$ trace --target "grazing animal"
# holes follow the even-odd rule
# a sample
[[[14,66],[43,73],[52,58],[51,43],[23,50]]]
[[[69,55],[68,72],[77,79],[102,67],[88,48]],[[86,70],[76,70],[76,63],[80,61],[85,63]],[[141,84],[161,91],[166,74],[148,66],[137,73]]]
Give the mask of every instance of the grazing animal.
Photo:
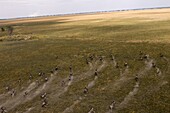
[[[87,113],[95,113],[94,108],[91,108],[89,112]]]
[[[109,108],[112,112],[113,109],[115,109],[116,102],[114,100],[109,107]]]
[[[1,109],[1,113],[7,113],[7,111],[5,107],[1,107],[0,111]]]
[[[88,88],[86,86],[84,89],[84,94],[87,94],[88,92]]]
[[[56,66],[55,71],[58,71],[58,67],[57,68]]]
[[[13,98],[16,94],[16,92],[13,88],[11,95]]]
[[[93,56],[91,56],[89,57],[92,62],[94,58],[93,57]]]
[[[26,90],[24,93],[24,97],[25,97],[29,94],[28,93]]]
[[[136,82],[138,82],[139,78],[138,79],[138,74],[136,74],[135,79]]]
[[[69,81],[71,81],[73,76],[73,73],[70,73],[69,77]]]
[[[96,68],[95,73],[95,74],[93,75],[98,76],[98,72]]]
[[[156,64],[154,63],[152,63],[152,67],[155,68],[156,68]]]
[[[40,73],[37,75],[42,76],[42,72],[38,72]]]
[[[45,99],[47,95],[46,91],[45,94],[44,92],[41,96],[40,95],[41,99]]]
[[[46,83],[48,80],[48,78],[46,76],[44,80],[45,80]]]
[[[99,59],[102,63],[103,60],[103,57],[101,56],[100,55]]]
[[[7,86],[5,87],[6,91],[9,91],[10,90],[9,86]]]
[[[149,55],[145,54],[143,58],[145,59],[149,59]]]
[[[125,61],[124,66],[127,67],[128,65],[127,61],[126,63]]]
[[[45,98],[42,103],[42,107],[47,107],[47,100]]]
[[[69,69],[71,73],[72,71],[72,66],[70,64]]]
[[[159,68],[156,68],[156,72],[158,76],[161,72]]]
[[[21,78],[19,78],[18,81],[19,85],[21,82]]]
[[[40,72],[39,71],[39,76],[44,76],[45,74],[46,73]]]

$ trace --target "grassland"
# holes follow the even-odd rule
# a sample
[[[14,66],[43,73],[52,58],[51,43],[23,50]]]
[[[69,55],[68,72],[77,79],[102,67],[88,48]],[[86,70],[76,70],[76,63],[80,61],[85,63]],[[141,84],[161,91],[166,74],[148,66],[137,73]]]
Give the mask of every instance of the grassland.
[[[133,89],[135,84],[134,78],[136,73],[144,72],[139,78],[140,84],[138,91],[135,95],[131,97],[127,104],[115,111],[121,113],[170,113],[170,72],[169,68],[170,50],[170,9],[155,9],[157,10],[135,11],[120,12],[85,15],[79,15],[56,17],[47,17],[34,19],[4,20],[0,21],[1,26],[12,25],[14,26],[14,32],[13,36],[9,37],[6,32],[0,32],[0,39],[3,39],[0,43],[0,93],[2,96],[2,100],[0,97],[0,106],[8,100],[13,99],[10,96],[4,97],[3,94],[6,94],[5,86],[9,86],[17,91],[17,95],[24,90],[23,89],[29,86],[29,72],[33,75],[33,82],[40,78],[37,74],[41,71],[47,74],[45,75],[50,78],[50,71],[58,66],[59,70],[55,80],[53,82],[47,89],[43,90],[34,98],[9,110],[8,111],[12,113],[21,113],[25,112],[38,113],[61,113],[68,107],[72,105],[80,96],[84,99],[73,107],[72,113],[86,113],[93,107],[97,113],[105,113],[109,110],[109,106],[114,99],[116,102],[116,106],[119,106]],[[92,69],[89,73],[94,73],[95,68],[100,67],[103,63],[98,61],[98,56],[104,56],[104,61],[107,63],[99,73],[99,77],[92,88],[90,89],[88,94],[84,96],[83,91],[84,87],[91,81],[93,81],[94,76],[89,76],[84,79],[74,83],[68,88],[68,90],[58,97],[54,95],[64,91],[57,88],[61,82],[62,79],[69,76],[69,66],[72,65],[75,78],[80,76],[81,74],[89,71],[89,65],[86,64],[86,58],[93,54],[96,56],[92,62]],[[138,60],[140,51],[150,55],[150,59],[154,61],[163,73],[159,76],[156,75],[155,69],[145,70],[145,63]],[[114,55],[124,73],[125,68],[122,63],[126,62],[129,64],[128,72],[121,77],[120,70],[114,67],[111,61],[110,54]],[[47,92],[47,96],[49,105],[45,108],[40,107],[42,102],[40,96],[43,92]],[[34,37],[28,40],[22,40],[22,37],[30,37],[28,36]],[[164,59],[160,57],[160,53],[164,55]],[[125,78],[124,81],[117,82],[122,78]],[[115,87],[115,83],[119,83],[117,88]],[[20,77],[21,83],[17,84]],[[20,37],[21,39],[15,39],[15,37]],[[98,62],[96,66],[94,62]],[[19,99],[15,102],[18,103]]]

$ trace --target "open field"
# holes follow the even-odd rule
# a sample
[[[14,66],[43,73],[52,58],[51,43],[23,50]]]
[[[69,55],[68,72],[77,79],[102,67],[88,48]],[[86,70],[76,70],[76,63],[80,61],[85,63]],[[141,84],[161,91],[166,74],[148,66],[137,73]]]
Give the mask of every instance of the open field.
[[[14,29],[14,32],[12,36],[8,36],[6,31],[4,32],[0,32],[0,69],[0,107],[4,107],[10,113],[88,113],[93,106],[96,113],[170,113],[170,38],[170,9],[154,9],[156,10],[133,11],[101,13],[97,14],[59,16],[53,17],[44,17],[32,19],[4,20],[0,20],[0,26],[13,25]],[[46,107],[42,107],[43,99],[39,98],[43,93],[47,93],[46,99],[48,103]],[[109,106],[114,100],[116,103],[113,111],[109,110]],[[73,74],[69,81],[70,69],[69,69],[71,64]],[[83,91],[86,86],[88,89],[88,93],[84,95]],[[16,91],[16,95],[12,96],[11,97],[12,91]],[[45,75],[39,76],[39,72],[45,73]],[[95,76],[95,71],[97,69],[98,76]],[[144,58],[145,54],[150,56],[148,58]],[[123,66],[126,61],[129,66]],[[58,70],[51,72],[58,66]],[[135,80],[136,73],[139,80]],[[43,80],[48,77],[48,81]],[[10,90],[5,90],[7,86]],[[86,59],[88,60],[88,64],[86,63]],[[32,77],[29,79],[31,73]],[[93,59],[90,58],[91,55]]]

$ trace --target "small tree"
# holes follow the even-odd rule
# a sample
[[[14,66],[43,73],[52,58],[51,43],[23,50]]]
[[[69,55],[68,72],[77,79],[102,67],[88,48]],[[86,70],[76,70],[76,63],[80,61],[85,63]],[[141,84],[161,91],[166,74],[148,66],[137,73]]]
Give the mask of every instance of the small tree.
[[[12,26],[8,26],[7,28],[9,36],[10,35],[11,36],[13,32],[13,27]]]

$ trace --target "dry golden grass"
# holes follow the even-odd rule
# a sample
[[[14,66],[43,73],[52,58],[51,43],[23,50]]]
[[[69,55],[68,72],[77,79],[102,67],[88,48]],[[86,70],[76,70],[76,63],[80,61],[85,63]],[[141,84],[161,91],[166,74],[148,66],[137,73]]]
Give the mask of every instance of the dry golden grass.
[[[116,12],[96,13],[92,14],[80,14],[74,15],[56,16],[42,17],[34,18],[16,19],[15,21],[13,20],[0,20],[1,26],[3,25],[14,24],[26,23],[39,22],[54,21],[63,22],[74,21],[89,20],[97,20],[98,23],[99,22],[101,21],[97,19],[102,19],[107,20],[112,19],[131,19],[136,18],[141,21],[152,21],[169,20],[170,18],[170,8],[165,8],[167,9],[163,9],[145,10],[140,10],[136,11],[134,10],[130,11]]]

